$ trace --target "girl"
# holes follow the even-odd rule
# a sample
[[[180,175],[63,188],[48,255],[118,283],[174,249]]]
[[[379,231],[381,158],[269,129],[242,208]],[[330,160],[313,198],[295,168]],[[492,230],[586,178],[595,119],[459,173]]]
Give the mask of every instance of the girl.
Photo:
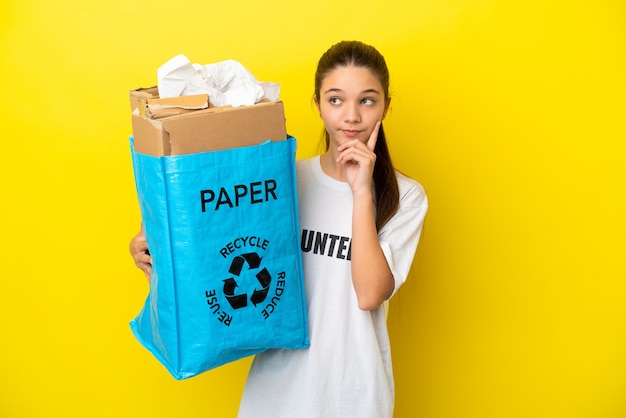
[[[320,58],[315,76],[315,102],[325,129],[326,152],[321,155],[297,163],[297,175],[303,261],[311,346],[305,350],[269,350],[256,356],[251,367],[240,405],[239,417],[270,418],[391,417],[393,413],[394,387],[386,315],[387,301],[405,281],[413,260],[428,204],[423,188],[416,182],[393,169],[381,122],[389,109],[389,73],[384,58],[375,48],[356,41],[344,41],[333,46]],[[131,242],[130,248],[137,265],[150,277],[151,258],[146,253],[145,238],[141,231]],[[339,250],[332,243],[344,242],[345,248]]]

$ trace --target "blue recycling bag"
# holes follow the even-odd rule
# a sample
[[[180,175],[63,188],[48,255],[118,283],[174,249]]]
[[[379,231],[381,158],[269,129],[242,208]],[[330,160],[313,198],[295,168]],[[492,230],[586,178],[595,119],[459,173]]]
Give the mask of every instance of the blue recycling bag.
[[[301,255],[299,245],[299,226],[295,177],[295,139],[289,136],[286,140],[227,150],[186,155],[157,157],[136,153],[131,145],[136,186],[146,238],[153,262],[150,290],[142,310],[130,324],[135,337],[159,360],[176,379],[185,379],[229,362],[273,348],[301,349],[309,346]]]

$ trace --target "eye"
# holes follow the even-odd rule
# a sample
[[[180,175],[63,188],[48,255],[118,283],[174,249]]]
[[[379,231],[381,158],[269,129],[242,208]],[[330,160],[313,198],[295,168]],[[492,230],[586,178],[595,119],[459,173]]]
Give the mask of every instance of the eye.
[[[362,104],[367,105],[373,105],[375,102],[376,101],[372,98],[363,98],[361,101]]]
[[[329,103],[333,105],[337,105],[341,103],[341,99],[337,97],[332,97],[329,99]]]

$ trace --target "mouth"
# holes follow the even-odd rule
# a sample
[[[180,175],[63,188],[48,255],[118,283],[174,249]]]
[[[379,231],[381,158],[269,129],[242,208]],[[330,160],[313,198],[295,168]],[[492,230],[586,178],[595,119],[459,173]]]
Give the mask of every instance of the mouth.
[[[360,130],[343,129],[342,132],[348,137],[354,137],[358,136],[361,132]]]

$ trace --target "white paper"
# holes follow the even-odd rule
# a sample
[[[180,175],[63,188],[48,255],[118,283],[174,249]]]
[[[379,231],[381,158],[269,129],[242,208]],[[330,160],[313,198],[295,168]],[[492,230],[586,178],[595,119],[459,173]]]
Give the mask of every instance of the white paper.
[[[207,93],[212,106],[223,106],[230,105],[235,107],[255,104],[263,100],[275,101],[279,99],[280,85],[272,82],[259,82],[240,62],[233,60],[228,60],[216,63],[203,65],[193,64],[182,54],[174,57],[160,67],[157,72],[159,97],[164,98]]]

